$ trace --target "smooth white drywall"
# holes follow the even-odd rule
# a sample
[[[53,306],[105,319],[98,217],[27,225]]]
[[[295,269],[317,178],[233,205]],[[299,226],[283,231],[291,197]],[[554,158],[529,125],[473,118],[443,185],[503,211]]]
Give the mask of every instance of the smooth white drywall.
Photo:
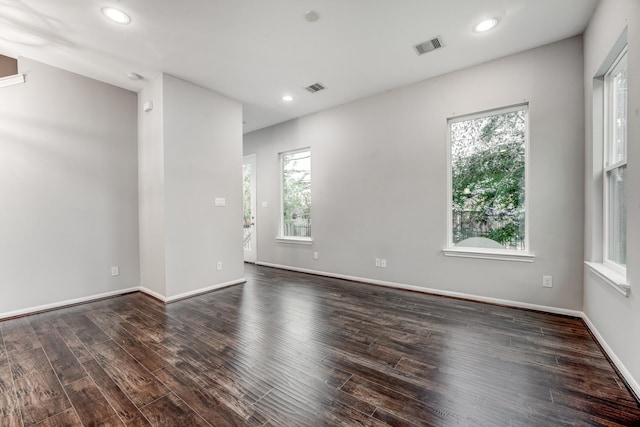
[[[575,310],[582,308],[584,110],[582,77],[583,73],[582,38],[575,37],[570,39],[425,81],[245,135],[244,154],[256,154],[258,166],[258,260],[262,262],[512,301]],[[444,257],[442,253],[447,237],[447,172],[446,149],[447,118],[520,103],[529,101],[530,113],[529,210],[531,251],[537,255],[533,263]],[[308,246],[276,242],[279,203],[278,152],[307,146],[312,149],[312,207],[313,245]],[[553,275],[553,289],[546,289],[541,286],[543,275]],[[387,259],[388,268],[375,268],[375,257]],[[319,252],[319,260],[313,260],[313,251]]]
[[[140,285],[160,295],[166,295],[164,208],[164,161],[162,75],[148,82],[138,95],[138,172],[140,271]],[[150,101],[154,108],[150,111],[144,112],[144,104]]]
[[[238,102],[186,81],[163,74],[163,112],[165,235],[167,298],[219,284],[240,280],[244,277],[242,232],[242,105]],[[215,207],[214,203],[216,197],[225,199],[226,207]],[[216,262],[222,262],[222,270],[216,270]]]
[[[19,72],[26,74],[26,83],[0,89],[0,314],[116,291],[135,286],[139,283],[137,193],[137,137],[136,94],[128,91],[24,58],[19,58]],[[112,278],[110,266],[119,266],[120,275]]]
[[[635,166],[640,164],[640,80],[640,26],[640,3],[635,0],[603,0],[599,5],[584,35],[585,56],[584,77],[586,137],[585,201],[585,261],[602,262],[602,195],[602,178],[598,171],[602,166],[602,146],[594,142],[593,117],[593,79],[623,32],[627,27],[628,53],[628,156],[627,221],[627,279],[632,288],[630,296],[626,298],[591,273],[585,272],[584,297],[584,312],[608,346],[623,365],[636,392],[640,395],[640,292],[638,285],[640,277],[640,170]]]

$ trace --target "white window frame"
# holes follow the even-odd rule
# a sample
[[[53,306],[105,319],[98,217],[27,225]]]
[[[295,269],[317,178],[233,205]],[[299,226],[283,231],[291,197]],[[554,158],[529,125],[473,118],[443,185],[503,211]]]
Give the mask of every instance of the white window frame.
[[[608,254],[608,223],[606,219],[608,212],[608,207],[606,203],[608,190],[607,185],[605,169],[609,155],[607,137],[607,123],[608,95],[606,86],[606,76],[612,69],[627,49],[627,29],[625,28],[593,77],[593,154],[594,160],[592,172],[599,176],[599,185],[593,188],[594,195],[599,201],[600,209],[594,212],[594,233],[598,234],[601,244],[594,248],[591,260],[585,260],[585,264],[588,268],[591,275],[599,279],[602,283],[610,286],[625,297],[629,297],[631,288],[627,281],[626,270],[618,268],[615,263],[606,262]]]
[[[613,109],[614,95],[611,89],[613,77],[623,66],[627,67],[627,48],[626,44],[604,75],[604,108],[603,121],[604,129],[603,148],[604,152],[603,159],[604,159],[602,171],[603,207],[603,225],[602,234],[603,240],[602,244],[603,250],[603,264],[620,275],[626,278],[626,267],[613,261],[609,257],[609,233],[610,229],[609,208],[610,206],[608,177],[610,172],[627,166],[627,147],[625,147],[625,155],[623,159],[611,164],[613,152]]]
[[[306,244],[312,244],[313,240],[313,237],[297,236],[288,236],[284,235],[284,156],[294,154],[305,152],[309,152],[310,163],[312,159],[312,154],[311,147],[301,148],[278,153],[279,169],[278,168],[279,192],[279,203],[278,234],[276,240],[283,243]],[[313,228],[310,232],[313,233]]]
[[[447,247],[442,251],[445,256],[499,260],[504,261],[533,262],[535,255],[529,251],[530,234],[529,207],[530,192],[529,187],[529,175],[530,171],[529,162],[530,156],[529,141],[530,137],[529,120],[529,102],[487,110],[480,112],[450,117],[447,121],[447,176]],[[507,249],[472,248],[455,246],[453,242],[453,226],[452,201],[453,193],[451,124],[463,121],[478,119],[512,112],[524,110],[525,124],[525,189],[524,244],[524,250]]]

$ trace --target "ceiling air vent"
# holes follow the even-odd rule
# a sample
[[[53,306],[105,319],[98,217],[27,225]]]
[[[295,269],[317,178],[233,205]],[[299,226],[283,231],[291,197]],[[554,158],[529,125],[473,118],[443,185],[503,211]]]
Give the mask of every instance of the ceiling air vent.
[[[320,83],[315,83],[304,88],[311,93],[315,93],[317,92],[325,89],[325,86]]]
[[[419,56],[426,53],[443,47],[443,43],[441,37],[436,35],[436,37],[428,41],[415,45],[414,49]]]

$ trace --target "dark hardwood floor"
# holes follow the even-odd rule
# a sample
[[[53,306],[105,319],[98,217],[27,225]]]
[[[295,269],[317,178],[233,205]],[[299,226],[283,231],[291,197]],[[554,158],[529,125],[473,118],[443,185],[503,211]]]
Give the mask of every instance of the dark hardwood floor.
[[[138,293],[21,318],[0,323],[0,426],[143,425],[172,426],[255,426],[266,425],[467,426],[640,425],[640,408],[586,329],[582,320],[385,288],[247,265],[247,283],[166,305]]]

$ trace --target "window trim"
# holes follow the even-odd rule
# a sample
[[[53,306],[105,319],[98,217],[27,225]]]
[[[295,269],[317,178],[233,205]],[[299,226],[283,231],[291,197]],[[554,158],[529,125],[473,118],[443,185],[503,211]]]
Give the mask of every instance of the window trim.
[[[471,258],[493,260],[523,262],[530,263],[534,261],[535,255],[529,252],[522,251],[518,251],[511,249],[495,249],[485,248],[463,247],[457,247],[453,247],[443,249],[442,252],[445,256],[450,257]]]
[[[530,127],[529,118],[530,110],[529,101],[486,110],[478,112],[454,116],[447,118],[446,134],[447,178],[447,245],[442,251],[445,256],[499,260],[506,261],[533,262],[535,255],[530,252],[530,217],[529,210],[530,188]],[[464,248],[455,246],[453,242],[453,227],[452,200],[453,196],[452,167],[451,124],[467,120],[477,119],[524,110],[525,124],[525,178],[524,228],[525,232],[524,250],[479,248],[475,247]]]
[[[313,234],[309,237],[293,236],[288,236],[284,235],[284,156],[287,155],[305,152],[309,151],[310,163],[312,159],[312,151],[310,146],[302,148],[284,151],[278,153],[278,162],[279,166],[278,171],[279,191],[278,226],[278,233],[275,240],[280,243],[309,244],[313,243]]]
[[[609,258],[609,238],[610,234],[609,211],[610,204],[609,195],[609,185],[608,178],[611,171],[627,166],[627,147],[625,147],[625,155],[622,160],[611,164],[609,163],[613,153],[613,130],[611,124],[612,120],[613,100],[613,92],[611,88],[613,77],[622,66],[628,66],[627,47],[626,42],[610,65],[607,67],[602,76],[604,84],[603,127],[603,162],[601,170],[602,184],[602,264],[616,273],[626,277],[626,267],[623,266],[613,261]]]

